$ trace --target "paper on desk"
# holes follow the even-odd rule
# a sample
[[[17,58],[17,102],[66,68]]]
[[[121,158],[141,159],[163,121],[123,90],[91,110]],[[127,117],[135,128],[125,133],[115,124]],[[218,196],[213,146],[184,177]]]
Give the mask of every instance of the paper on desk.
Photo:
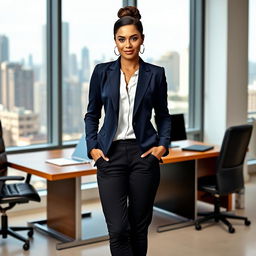
[[[81,164],[90,163],[91,161],[86,160],[82,161],[74,160],[70,158],[71,159],[67,158],[55,158],[53,159],[47,159],[46,162],[52,164],[60,166],[71,165]]]

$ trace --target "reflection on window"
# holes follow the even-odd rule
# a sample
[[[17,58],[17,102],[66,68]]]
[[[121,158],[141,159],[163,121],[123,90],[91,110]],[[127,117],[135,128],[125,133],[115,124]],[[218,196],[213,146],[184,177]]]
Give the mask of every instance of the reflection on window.
[[[145,52],[140,56],[146,61],[164,67],[165,69],[168,86],[168,106],[171,114],[184,112],[187,124],[188,116],[189,69],[189,14],[190,0],[184,0],[179,1],[173,0],[160,0],[156,2],[152,0],[148,0],[146,1],[138,1],[138,8],[141,12],[144,29],[145,38],[144,42],[145,48]]]
[[[122,6],[122,0],[111,1],[111,5],[108,1],[89,1],[78,0],[74,1],[68,0],[63,0],[62,9],[62,66],[63,114],[63,141],[74,140],[79,139],[84,131],[84,117],[88,102],[89,80],[95,65],[98,63],[114,60],[118,57],[114,53],[114,47],[113,30],[114,22],[118,19],[117,12]]]
[[[256,30],[255,26],[256,20],[255,14],[256,10],[256,0],[250,0],[249,3],[249,51],[248,60],[249,58],[248,68],[249,72],[248,73],[248,84],[249,82],[248,89],[248,117],[251,118],[256,118],[256,47],[255,49],[256,41]]]

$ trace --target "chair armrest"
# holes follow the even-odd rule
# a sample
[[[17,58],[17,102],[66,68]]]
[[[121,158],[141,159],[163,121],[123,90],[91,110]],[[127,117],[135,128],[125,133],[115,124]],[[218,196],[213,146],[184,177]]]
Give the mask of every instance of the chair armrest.
[[[10,180],[21,180],[19,181],[24,180],[24,177],[22,176],[0,176],[0,181],[5,181],[3,182]]]

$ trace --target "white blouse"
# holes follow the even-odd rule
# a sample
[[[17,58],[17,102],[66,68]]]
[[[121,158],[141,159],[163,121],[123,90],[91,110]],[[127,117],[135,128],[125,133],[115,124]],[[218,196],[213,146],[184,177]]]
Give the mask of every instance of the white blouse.
[[[118,127],[115,135],[113,141],[123,139],[136,139],[135,134],[133,129],[132,122],[134,103],[136,90],[138,81],[138,77],[139,69],[135,71],[135,72],[132,76],[129,81],[128,86],[126,86],[125,76],[121,69],[120,70],[121,74],[120,75],[120,91],[119,110]]]

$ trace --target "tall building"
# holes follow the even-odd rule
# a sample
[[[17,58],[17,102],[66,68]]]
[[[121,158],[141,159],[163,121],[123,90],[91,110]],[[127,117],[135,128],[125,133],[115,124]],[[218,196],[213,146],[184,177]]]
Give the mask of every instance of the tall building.
[[[87,82],[89,81],[90,73],[89,55],[89,49],[86,47],[84,47],[81,52],[81,82]]]
[[[28,67],[32,69],[34,65],[33,62],[33,58],[32,54],[29,54],[28,59]]]
[[[18,146],[20,142],[21,139],[25,137],[30,137],[30,138],[38,136],[39,127],[38,116],[38,115],[34,113],[30,110],[26,110],[23,108],[15,108],[10,111],[6,109],[3,105],[0,105],[0,117],[2,124],[3,129],[4,131],[3,133],[6,146]]]
[[[157,61],[157,64],[161,66],[164,66],[165,68],[166,77],[168,85],[168,90],[169,90],[176,93],[179,91],[180,77],[180,58],[179,53],[172,51],[174,52],[168,52],[160,58],[161,59]]]
[[[76,54],[71,54],[70,57],[70,75],[73,77],[78,77],[78,71],[77,58]]]
[[[70,79],[70,81],[66,82],[68,81],[63,82],[63,132],[67,139],[71,139],[69,137],[73,138],[74,134],[82,133],[84,125],[81,110],[81,102],[82,88],[81,84],[77,81]]]
[[[63,22],[62,25],[62,73],[63,81],[67,78],[69,78],[69,73],[70,75],[69,68],[69,55],[70,57],[69,50],[69,23],[65,22]]]
[[[3,106],[8,110],[12,110],[16,107],[22,107],[27,110],[33,110],[34,106],[33,87],[34,78],[33,80],[33,71],[29,69],[24,69],[21,64],[5,62],[1,64],[2,74],[2,82],[1,86],[2,102]]]
[[[8,38],[4,35],[0,35],[0,62],[9,61],[9,42]]]

